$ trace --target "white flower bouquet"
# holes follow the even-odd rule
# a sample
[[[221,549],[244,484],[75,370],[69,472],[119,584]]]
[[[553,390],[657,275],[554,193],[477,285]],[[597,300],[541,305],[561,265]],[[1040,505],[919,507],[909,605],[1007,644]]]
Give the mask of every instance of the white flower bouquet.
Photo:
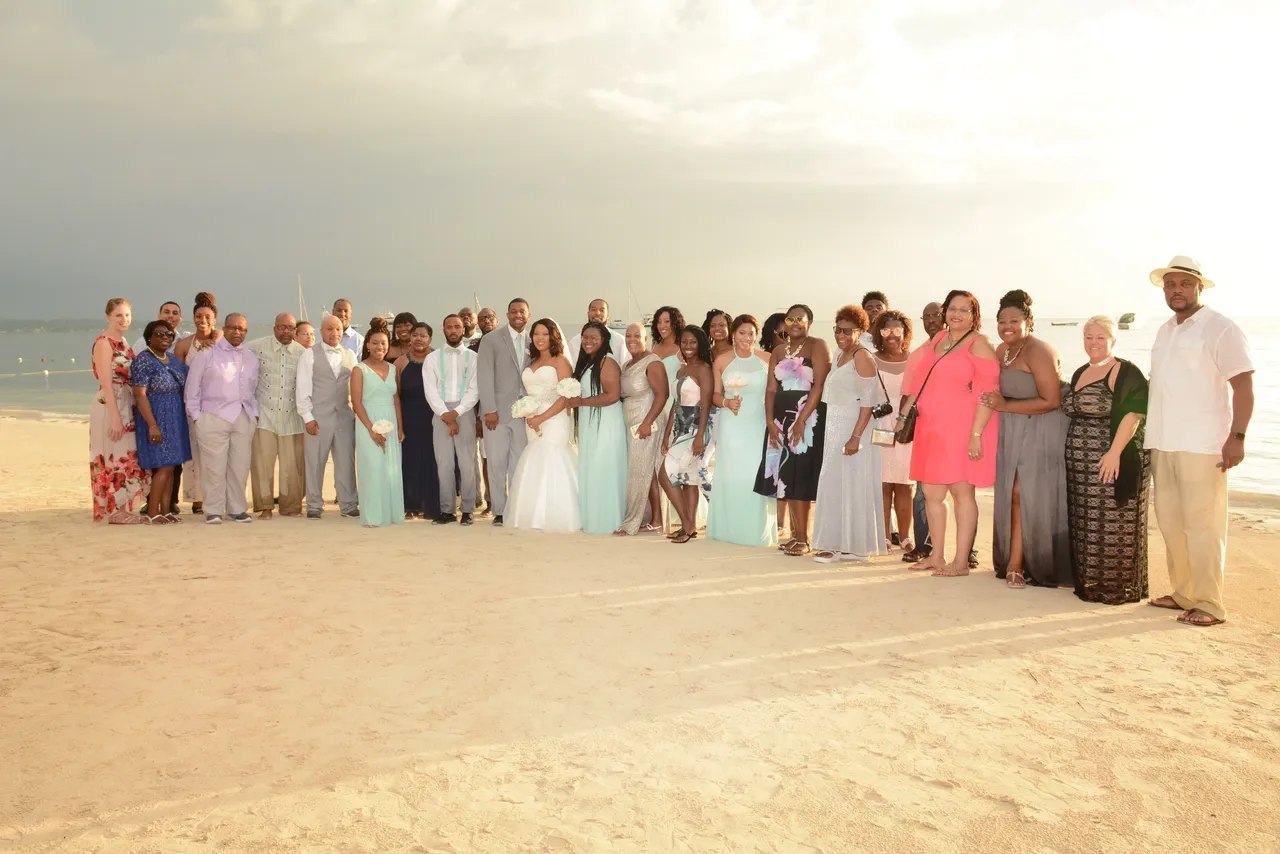
[[[582,390],[581,385],[579,381],[570,377],[560,381],[557,386],[557,392],[559,396],[566,398],[580,398]]]
[[[395,429],[392,421],[385,419],[380,419],[372,422],[371,427],[372,432],[385,436],[391,434]]]
[[[539,407],[539,402],[531,396],[526,395],[517,399],[511,406],[511,416],[514,418],[526,418],[537,414]]]

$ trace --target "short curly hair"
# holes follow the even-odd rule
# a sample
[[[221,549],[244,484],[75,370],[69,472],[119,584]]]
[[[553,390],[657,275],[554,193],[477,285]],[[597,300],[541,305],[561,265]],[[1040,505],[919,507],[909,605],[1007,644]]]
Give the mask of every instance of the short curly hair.
[[[884,347],[882,332],[887,323],[897,321],[903,326],[902,348],[904,352],[910,351],[913,333],[913,323],[902,311],[890,309],[881,313],[872,326],[871,332],[874,345],[877,351],[882,351]]]
[[[837,310],[835,317],[836,322],[847,322],[853,324],[857,333],[861,333],[867,330],[869,323],[867,314],[863,308],[858,305],[850,304],[844,306]]]

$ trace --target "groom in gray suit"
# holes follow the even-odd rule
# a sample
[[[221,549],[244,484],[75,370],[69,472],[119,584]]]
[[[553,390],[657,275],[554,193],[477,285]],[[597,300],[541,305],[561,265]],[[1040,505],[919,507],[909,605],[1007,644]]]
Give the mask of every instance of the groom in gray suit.
[[[529,335],[526,328],[530,317],[529,303],[521,297],[509,302],[507,314],[508,323],[483,337],[479,344],[477,378],[484,423],[484,446],[489,468],[490,502],[496,526],[502,526],[510,479],[514,474],[517,462],[527,443],[525,420],[511,417],[511,405],[523,395],[522,371],[529,365]]]

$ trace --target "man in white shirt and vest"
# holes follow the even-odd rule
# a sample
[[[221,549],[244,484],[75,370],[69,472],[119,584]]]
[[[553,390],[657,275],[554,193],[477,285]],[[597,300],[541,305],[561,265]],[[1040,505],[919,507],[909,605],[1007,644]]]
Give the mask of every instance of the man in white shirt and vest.
[[[1221,624],[1227,616],[1223,600],[1227,536],[1227,472],[1245,459],[1244,442],[1254,404],[1251,357],[1246,337],[1235,323],[1200,301],[1201,293],[1215,283],[1202,275],[1200,264],[1188,256],[1176,256],[1167,267],[1151,271],[1150,282],[1164,290],[1166,302],[1175,315],[1160,328],[1153,346],[1145,447],[1153,451],[1154,507],[1165,545],[1173,593],[1151,600],[1151,605],[1182,611],[1178,621],[1197,627]]]
[[[600,297],[589,302],[587,317],[587,322],[598,322],[607,326],[610,315],[609,303]],[[625,335],[610,328],[610,337],[611,355],[620,366],[625,364],[629,359],[626,348]],[[571,366],[576,366],[581,349],[582,336],[580,331],[569,342],[567,346],[567,353]]]
[[[272,518],[276,498],[275,479],[277,464],[279,469],[279,509],[282,516],[292,517],[301,516],[304,493],[304,472],[303,423],[297,411],[297,366],[305,348],[295,340],[296,324],[294,315],[282,313],[275,318],[272,335],[250,341],[246,346],[259,357],[259,368],[257,390],[258,420],[252,443],[250,475],[253,509],[264,521]]]
[[[465,334],[463,320],[454,313],[445,317],[442,326],[445,346],[428,355],[423,364],[424,395],[435,417],[432,422],[434,448],[440,492],[441,515],[434,520],[435,524],[453,523],[457,519],[453,511],[459,491],[455,482],[455,464],[461,480],[461,525],[471,525],[477,492],[476,444],[476,405],[479,401],[478,380],[478,355],[463,344]]]
[[[341,515],[345,517],[359,517],[358,498],[355,473],[355,417],[350,405],[349,378],[357,363],[354,354],[342,345],[342,323],[336,315],[329,315],[321,323],[321,342],[300,355],[296,373],[297,411],[304,424],[304,452],[307,519],[320,519],[323,507],[322,490],[325,471],[330,453],[334,462],[334,479]]]

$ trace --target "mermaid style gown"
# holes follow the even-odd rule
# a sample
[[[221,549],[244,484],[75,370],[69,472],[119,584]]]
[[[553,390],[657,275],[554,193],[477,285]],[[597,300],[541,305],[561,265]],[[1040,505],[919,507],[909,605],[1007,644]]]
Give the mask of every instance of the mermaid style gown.
[[[572,421],[566,412],[562,411],[540,425],[540,434],[527,427],[528,443],[519,460],[512,481],[504,521],[509,527],[559,533],[574,533],[582,530],[578,493],[578,456],[570,441],[572,434]],[[554,366],[544,365],[536,370],[526,367],[522,375],[525,393],[539,401],[538,415],[553,406],[559,395],[557,391],[558,379]]]
[[[725,397],[740,397],[742,403],[736,416],[728,407],[722,407],[717,417],[716,468],[708,514],[707,538],[748,546],[768,546],[777,544],[777,523],[772,500],[756,493],[753,489],[766,433],[764,398],[767,382],[767,363],[753,355],[747,357],[736,357],[725,369],[723,378],[739,376],[747,383],[738,391],[725,387]]]

